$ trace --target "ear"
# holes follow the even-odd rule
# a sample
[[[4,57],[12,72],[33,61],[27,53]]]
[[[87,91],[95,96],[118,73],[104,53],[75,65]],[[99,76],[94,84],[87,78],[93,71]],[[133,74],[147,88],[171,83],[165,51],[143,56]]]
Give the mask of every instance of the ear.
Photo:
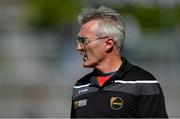
[[[108,38],[105,42],[105,51],[108,51],[112,50],[115,43],[115,42],[112,38]]]

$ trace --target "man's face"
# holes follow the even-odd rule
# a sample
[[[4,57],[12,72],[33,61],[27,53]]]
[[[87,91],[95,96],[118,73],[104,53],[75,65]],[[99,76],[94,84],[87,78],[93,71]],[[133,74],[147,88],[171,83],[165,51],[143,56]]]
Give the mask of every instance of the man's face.
[[[77,43],[77,49],[83,57],[83,66],[86,67],[94,67],[98,66],[102,62],[105,57],[106,54],[104,48],[104,42],[103,38],[98,38],[95,33],[94,31],[97,27],[98,21],[94,20],[91,21],[86,23],[81,27],[78,35],[79,41]]]

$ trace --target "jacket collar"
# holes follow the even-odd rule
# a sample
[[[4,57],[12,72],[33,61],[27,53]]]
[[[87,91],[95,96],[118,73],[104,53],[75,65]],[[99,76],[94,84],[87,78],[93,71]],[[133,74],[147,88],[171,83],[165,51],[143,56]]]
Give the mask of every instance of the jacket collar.
[[[121,57],[122,61],[122,63],[120,67],[116,73],[109,79],[104,83],[102,87],[103,87],[109,84],[110,83],[114,82],[114,80],[119,79],[121,79],[126,72],[131,69],[132,65],[133,64],[131,64],[127,61],[125,57]],[[97,82],[95,76],[97,74],[97,70],[95,68],[92,73],[92,78],[91,76],[90,82],[97,84]]]

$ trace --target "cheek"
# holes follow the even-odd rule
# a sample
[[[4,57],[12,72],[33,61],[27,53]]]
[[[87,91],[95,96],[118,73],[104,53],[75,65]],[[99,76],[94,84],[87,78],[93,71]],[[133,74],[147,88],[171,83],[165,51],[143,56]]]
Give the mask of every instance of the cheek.
[[[100,60],[103,58],[104,54],[103,50],[99,48],[92,48],[94,49],[90,49],[88,53],[87,51],[87,55],[90,56],[88,58],[92,60],[97,60],[95,61]]]

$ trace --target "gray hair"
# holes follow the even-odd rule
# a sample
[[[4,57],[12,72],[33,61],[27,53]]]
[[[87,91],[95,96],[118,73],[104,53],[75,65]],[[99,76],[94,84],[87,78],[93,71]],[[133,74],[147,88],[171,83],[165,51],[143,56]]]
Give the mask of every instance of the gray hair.
[[[125,27],[123,19],[123,17],[118,13],[114,10],[110,8],[104,7],[106,6],[102,6],[97,9],[91,8],[87,8],[82,11],[78,16],[78,20],[80,25],[82,25],[94,19],[100,19],[101,21],[98,25],[97,31],[95,31],[99,34],[97,35],[101,35],[98,37],[105,37],[103,36],[113,37],[114,40],[117,48],[121,49],[119,50],[121,51],[123,47],[125,36]]]

